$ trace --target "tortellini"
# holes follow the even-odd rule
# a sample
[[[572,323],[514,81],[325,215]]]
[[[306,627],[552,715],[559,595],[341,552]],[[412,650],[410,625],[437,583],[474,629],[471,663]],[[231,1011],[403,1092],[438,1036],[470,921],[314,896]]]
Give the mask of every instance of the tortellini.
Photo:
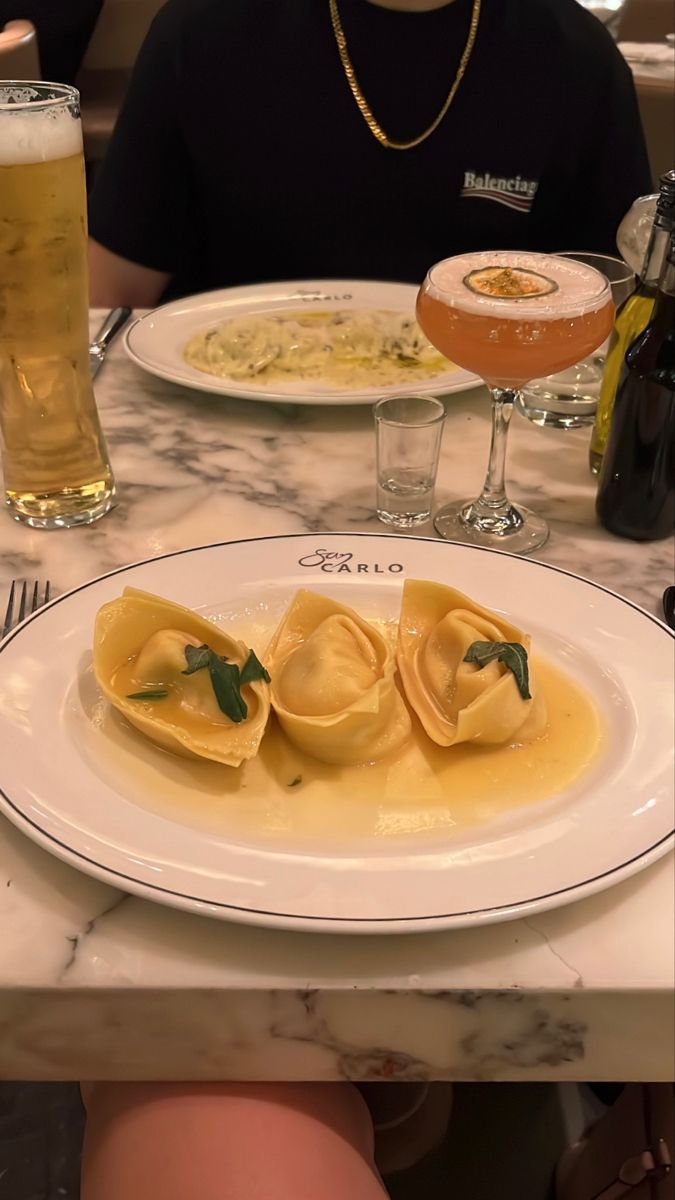
[[[451,746],[464,742],[492,745],[532,740],[544,732],[547,722],[545,703],[530,666],[530,700],[521,696],[514,674],[502,663],[495,661],[483,666],[463,661],[468,648],[476,641],[520,643],[529,653],[530,638],[504,619],[477,604],[455,589],[434,582],[409,580],[404,585],[398,635],[397,660],[406,698],[431,739],[440,746]]]
[[[411,733],[411,719],[396,685],[394,656],[383,636],[354,611],[321,594],[299,590],[267,649],[266,662],[272,678],[271,703],[285,734],[300,750],[329,764],[348,765],[377,760],[402,746]]]
[[[256,755],[268,720],[270,706],[268,681],[260,677],[236,687],[234,701],[240,705],[236,720],[226,715],[219,705],[209,669],[195,665],[192,673],[187,674],[186,646],[196,649],[205,645],[241,670],[251,654],[246,645],[190,610],[166,600],[128,587],[120,598],[103,606],[97,613],[94,642],[94,672],[105,695],[133,726],[165,749],[189,757],[205,758],[234,767]]]

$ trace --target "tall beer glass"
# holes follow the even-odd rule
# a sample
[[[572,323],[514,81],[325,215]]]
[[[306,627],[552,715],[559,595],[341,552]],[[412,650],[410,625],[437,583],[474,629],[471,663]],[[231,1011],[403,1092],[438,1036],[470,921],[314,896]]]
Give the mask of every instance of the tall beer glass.
[[[46,83],[0,82],[0,427],[6,504],[12,517],[36,528],[57,528],[92,522],[110,509],[114,496],[114,482],[98,417],[89,370],[86,197],[78,91],[70,87]]]
[[[490,389],[492,400],[492,439],[484,488],[478,499],[445,506],[433,518],[437,533],[448,539],[518,553],[529,553],[547,540],[548,526],[541,517],[508,501],[504,480],[507,433],[515,399],[520,388],[535,377],[552,374],[575,364],[603,343],[611,328],[614,310],[608,280],[594,268],[576,260],[531,252],[502,251],[469,253],[445,260],[430,269],[418,296],[417,317],[422,330],[434,347],[460,366],[481,375]]]

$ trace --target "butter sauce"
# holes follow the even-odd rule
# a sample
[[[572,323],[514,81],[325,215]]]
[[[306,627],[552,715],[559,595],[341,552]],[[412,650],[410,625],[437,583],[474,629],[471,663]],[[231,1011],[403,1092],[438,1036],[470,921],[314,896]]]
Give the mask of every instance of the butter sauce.
[[[92,699],[90,752],[95,753],[98,769],[117,790],[131,802],[173,820],[241,843],[267,843],[281,848],[302,843],[339,851],[340,843],[440,834],[444,837],[492,821],[511,810],[522,809],[562,793],[589,768],[603,748],[604,734],[600,717],[590,697],[571,678],[545,660],[534,659],[550,720],[544,736],[527,744],[487,748],[466,744],[443,749],[430,742],[413,716],[413,735],[401,751],[374,764],[345,767],[325,765],[293,748],[272,716],[258,756],[236,769],[167,754],[136,732],[103,700]]]

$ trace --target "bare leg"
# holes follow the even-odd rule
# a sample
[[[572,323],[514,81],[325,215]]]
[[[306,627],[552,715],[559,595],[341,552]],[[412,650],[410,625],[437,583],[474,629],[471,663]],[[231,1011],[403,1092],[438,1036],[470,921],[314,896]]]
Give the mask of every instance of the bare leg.
[[[366,1104],[350,1084],[128,1084],[102,1083],[83,1087],[88,1113],[83,1155],[81,1200],[148,1200],[153,1197],[169,1200],[315,1200],[387,1200],[374,1164],[372,1126]]]

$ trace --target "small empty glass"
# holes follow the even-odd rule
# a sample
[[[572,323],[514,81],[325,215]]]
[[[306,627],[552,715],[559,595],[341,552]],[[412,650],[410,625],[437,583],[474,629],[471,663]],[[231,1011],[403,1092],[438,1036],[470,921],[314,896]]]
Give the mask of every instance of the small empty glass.
[[[606,343],[592,354],[573,366],[549,376],[534,379],[522,389],[516,401],[516,408],[533,423],[560,428],[575,428],[591,425],[594,420],[604,371]],[[591,253],[560,252],[557,257],[574,259],[596,269],[609,281],[614,305],[616,310],[636,287],[635,272],[620,258]]]
[[[445,414],[444,403],[431,396],[410,395],[385,398],[376,403],[373,409],[376,429],[377,475],[377,516],[382,522],[400,529],[414,528],[430,520]]]

